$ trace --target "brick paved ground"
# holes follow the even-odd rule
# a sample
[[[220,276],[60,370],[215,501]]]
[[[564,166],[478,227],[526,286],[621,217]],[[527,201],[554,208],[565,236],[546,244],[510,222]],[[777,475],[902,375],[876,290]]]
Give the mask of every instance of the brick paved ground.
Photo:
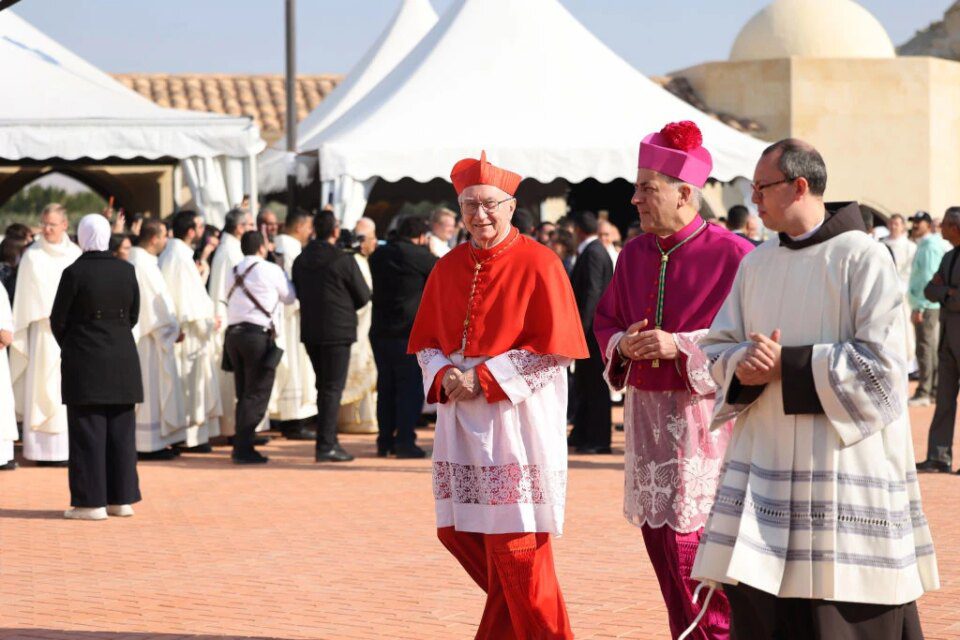
[[[273,461],[266,467],[234,467],[222,447],[212,456],[185,456],[173,463],[141,463],[141,485],[145,498],[132,519],[97,522],[64,521],[59,514],[68,503],[66,470],[27,467],[0,475],[0,638],[153,639],[163,640],[229,638],[288,639],[471,638],[483,604],[482,594],[434,538],[429,462],[375,459],[372,436],[344,437],[346,446],[361,456],[350,465],[315,466],[309,444],[281,442],[265,447]],[[620,518],[622,456],[571,458],[566,535],[556,543],[558,570],[578,638],[667,638],[664,608],[639,533]],[[925,507],[934,533],[944,588],[920,601],[927,639],[960,638],[960,477],[923,476]],[[930,409],[914,411],[916,449],[923,452]],[[429,444],[429,429],[420,436]]]

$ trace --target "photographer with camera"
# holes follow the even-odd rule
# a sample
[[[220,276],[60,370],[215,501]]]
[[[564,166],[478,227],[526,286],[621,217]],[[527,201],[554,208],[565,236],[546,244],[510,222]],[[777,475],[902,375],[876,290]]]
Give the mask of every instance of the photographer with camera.
[[[233,440],[233,461],[237,464],[251,464],[266,463],[268,458],[257,452],[254,446],[254,431],[266,414],[278,364],[283,352],[275,343],[279,304],[291,304],[297,299],[294,288],[281,267],[266,261],[267,247],[263,235],[257,231],[247,231],[239,240],[244,257],[226,276],[227,302],[227,326],[224,348],[224,368],[233,370],[237,400],[236,409],[236,434]]]

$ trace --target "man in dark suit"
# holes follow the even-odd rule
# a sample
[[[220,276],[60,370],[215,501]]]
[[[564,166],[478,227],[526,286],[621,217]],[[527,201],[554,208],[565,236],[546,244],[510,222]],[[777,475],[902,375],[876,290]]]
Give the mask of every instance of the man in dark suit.
[[[941,235],[955,247],[945,254],[937,272],[924,290],[925,297],[929,300],[940,304],[940,336],[938,356],[938,367],[937,404],[928,435],[927,459],[917,465],[917,472],[950,472],[952,468],[952,446],[955,427],[958,393],[960,389],[960,264],[960,207],[950,207],[946,212],[941,225]]]
[[[135,404],[144,401],[139,358],[132,332],[139,318],[139,290],[133,265],[112,256],[108,250],[111,226],[101,214],[90,214],[82,219],[78,229],[79,243],[84,252],[62,275],[50,316],[51,329],[61,349],[62,401],[67,406],[69,443],[69,480],[72,508],[63,514],[70,519],[101,520],[110,515],[133,516],[132,503],[140,500],[135,442]]]
[[[415,354],[407,354],[407,344],[427,279],[438,259],[428,251],[428,226],[422,218],[408,217],[400,224],[396,238],[372,254],[369,260],[373,281],[371,340],[378,372],[377,391],[377,416],[379,428],[377,443],[378,456],[385,457],[393,452],[399,458],[425,458],[427,453],[415,444],[416,435],[414,428],[424,403],[423,377]]]
[[[339,445],[337,434],[337,422],[342,395],[347,379],[351,344],[357,340],[357,311],[370,301],[371,293],[353,256],[335,245],[340,234],[340,224],[332,211],[321,211],[315,218],[316,237],[295,260],[292,271],[293,281],[301,307],[301,337],[316,374],[318,417],[316,452],[316,462],[346,462],[354,458]]]
[[[574,426],[569,439],[578,454],[602,454],[611,452],[611,428],[612,424],[610,391],[603,377],[604,365],[600,348],[593,334],[593,319],[598,302],[613,277],[613,264],[609,254],[598,240],[599,222],[592,212],[584,212],[574,218],[576,236],[579,242],[576,261],[571,274],[572,285],[588,346],[590,358],[576,361],[573,381],[576,404],[573,421]]]

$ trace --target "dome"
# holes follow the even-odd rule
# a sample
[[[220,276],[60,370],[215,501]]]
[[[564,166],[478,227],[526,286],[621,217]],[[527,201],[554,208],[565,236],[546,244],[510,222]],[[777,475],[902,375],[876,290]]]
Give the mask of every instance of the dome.
[[[867,10],[852,0],[776,0],[750,19],[740,32],[733,46],[730,61],[740,61],[785,58],[793,56],[815,58],[892,58],[896,55],[894,45],[881,23]]]

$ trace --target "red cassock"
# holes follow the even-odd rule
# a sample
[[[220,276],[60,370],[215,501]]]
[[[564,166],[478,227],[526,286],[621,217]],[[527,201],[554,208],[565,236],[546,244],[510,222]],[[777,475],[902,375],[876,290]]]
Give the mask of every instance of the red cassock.
[[[465,357],[495,357],[517,349],[538,355],[577,359],[589,356],[570,281],[559,259],[550,250],[513,228],[507,237],[490,250],[480,250],[468,243],[458,246],[438,262],[427,283],[409,341],[409,353],[438,349],[447,357],[460,351]],[[569,621],[555,573],[549,532],[523,532],[500,534],[476,533],[443,526],[437,531],[441,541],[487,594],[487,601],[477,638],[572,638]],[[508,399],[484,363],[475,368],[487,402],[497,403]],[[442,403],[446,401],[440,382],[449,365],[437,373],[428,399]]]

